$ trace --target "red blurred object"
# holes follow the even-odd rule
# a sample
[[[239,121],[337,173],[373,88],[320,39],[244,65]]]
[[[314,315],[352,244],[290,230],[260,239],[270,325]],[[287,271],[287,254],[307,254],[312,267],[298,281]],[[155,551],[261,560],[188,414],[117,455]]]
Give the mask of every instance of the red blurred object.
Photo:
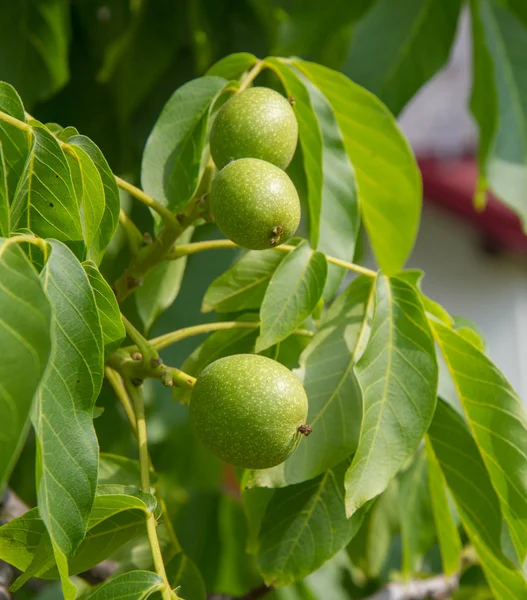
[[[453,159],[445,159],[421,156],[418,161],[423,177],[424,196],[427,201],[443,207],[470,222],[484,234],[486,240],[491,243],[494,248],[523,254],[527,254],[527,236],[524,234],[520,220],[516,214],[493,196],[489,193],[486,207],[482,212],[478,212],[473,206],[473,195],[476,188],[477,174],[477,166],[474,158],[468,157]]]

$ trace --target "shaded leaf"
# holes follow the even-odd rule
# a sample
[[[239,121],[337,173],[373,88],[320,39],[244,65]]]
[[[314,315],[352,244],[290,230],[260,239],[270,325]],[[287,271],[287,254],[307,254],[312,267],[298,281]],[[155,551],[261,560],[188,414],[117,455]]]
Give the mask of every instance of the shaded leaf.
[[[428,441],[426,445],[426,450],[428,466],[428,485],[434,519],[442,561],[442,570],[447,577],[459,573],[461,556],[462,545],[458,529],[453,517],[446,488],[446,482],[442,473],[436,457]]]
[[[207,595],[204,581],[195,563],[188,558],[183,552],[177,552],[166,565],[166,570],[168,579],[172,588],[176,588],[179,595],[186,600],[206,600]]]
[[[82,149],[91,159],[95,165],[99,173],[104,189],[104,210],[96,238],[94,240],[94,246],[100,257],[103,254],[114,235],[118,225],[120,206],[120,199],[119,192],[114,175],[110,168],[106,159],[96,144],[88,137],[81,135],[69,135],[67,140],[68,144]],[[73,134],[77,131],[72,128],[65,128],[64,133],[71,129]]]
[[[261,251],[249,251],[245,254],[229,269],[211,283],[204,296],[201,311],[206,312],[213,310],[219,312],[234,312],[252,309],[259,309],[263,300],[267,287],[272,276],[277,267],[285,257],[284,253],[274,250],[265,250]]]
[[[473,0],[471,4],[473,33],[474,79],[471,108],[479,127],[480,145],[478,152],[480,176],[478,201],[483,205],[484,199],[482,193],[487,186],[521,217],[525,228],[527,221],[527,198],[525,192],[527,184],[527,97],[524,91],[527,85],[527,74],[525,70],[523,57],[527,51],[527,23],[520,20],[502,4],[492,0]]]
[[[307,443],[300,444],[294,454],[282,464],[270,469],[254,472],[249,485],[279,487],[309,480],[339,463],[354,452],[358,443],[362,411],[362,394],[354,372],[354,366],[363,350],[368,338],[374,286],[372,278],[360,277],[351,283],[347,290],[338,298],[330,309],[322,325],[300,357],[300,368],[296,373],[302,381],[309,400],[308,423],[314,428]]]
[[[7,183],[7,170],[2,142],[0,140],[0,237],[9,237],[10,231],[9,201]]]
[[[13,230],[26,228],[42,238],[50,237],[69,244],[78,257],[82,257],[85,248],[80,215],[67,160],[57,141],[47,129],[39,124],[33,127],[33,145],[12,203],[11,211],[11,226]]]
[[[428,486],[428,471],[425,451],[419,450],[411,465],[400,477],[399,494],[398,498],[400,518],[401,536],[403,554],[402,569],[403,576],[408,578],[422,571],[424,557],[435,541],[436,535],[433,519],[431,501]]]
[[[320,217],[322,204],[323,170],[322,160],[323,148],[322,133],[307,90],[305,86],[291,67],[275,58],[268,58],[264,61],[277,73],[285,89],[288,96],[294,98],[294,104],[293,108],[298,121],[299,143],[302,150],[302,155],[307,186],[307,201],[309,209],[309,233],[312,246],[316,248],[318,243],[320,231]]]
[[[421,206],[422,185],[419,170],[409,145],[399,129],[395,120],[383,104],[369,92],[357,85],[341,74],[316,64],[304,61],[294,61],[294,65],[319,88],[331,105],[336,119],[342,133],[345,147],[355,171],[362,217],[379,265],[390,276],[401,269],[413,246],[418,228]]]
[[[67,247],[56,241],[49,241],[51,252],[41,276],[45,291],[53,308],[54,320],[52,327],[53,348],[48,369],[36,397],[32,418],[36,434],[39,460],[39,473],[37,491],[39,510],[52,539],[57,563],[61,560],[64,566],[66,558],[74,555],[86,532],[97,485],[98,447],[92,420],[94,405],[102,384],[103,372],[103,339],[95,299],[89,280],[81,265]]]
[[[463,525],[478,556],[488,582],[498,600],[519,600],[527,596],[527,585],[522,574],[509,559],[504,556],[500,543],[503,519],[498,498],[493,488],[484,464],[468,427],[460,416],[445,402],[439,399],[435,414],[429,430],[430,442],[447,484],[452,494]]]
[[[525,476],[527,449],[527,413],[521,400],[495,365],[475,346],[459,334],[438,323],[433,323],[432,327],[438,344],[445,359],[477,447],[480,452],[501,505],[501,509],[508,524],[511,537],[521,563],[527,555],[527,528],[522,516],[527,509],[527,480]]]
[[[371,91],[383,101],[396,116],[422,85],[441,69],[448,60],[456,31],[462,0],[407,0],[403,8],[390,0],[379,0],[355,27],[347,59],[341,70],[356,82]]]
[[[118,576],[106,582],[95,590],[86,600],[144,600],[149,597],[152,593],[163,589],[164,585],[160,576],[154,573],[146,571],[132,571]]]
[[[119,348],[126,335],[125,329],[122,321],[119,307],[114,293],[94,263],[88,261],[83,263],[83,267],[87,274],[94,293],[102,331],[103,338],[105,359],[113,352]]]
[[[145,514],[155,503],[154,498],[145,494],[138,496],[111,493],[96,496],[88,524],[87,532],[76,553],[68,562],[68,572],[72,575],[88,570],[108,557],[125,543],[145,531]],[[0,528],[0,557],[25,572],[12,587],[15,591],[31,577],[39,577],[45,579],[57,579],[59,575],[55,562],[51,539],[36,507]]]
[[[99,461],[98,484],[120,484],[134,487],[140,489],[140,466],[138,461],[130,459],[126,457],[108,453],[100,453]]]
[[[0,120],[0,139],[3,149],[5,163],[7,170],[7,182],[8,198],[13,199],[17,185],[24,168],[30,148],[30,141],[27,134],[14,126]],[[25,113],[23,104],[17,92],[12,86],[5,82],[0,81],[0,110],[21,121],[25,121]]]
[[[322,133],[323,143],[323,154],[322,158],[323,174],[322,203],[320,218],[320,241],[317,249],[327,254],[349,262],[353,260],[360,224],[360,219],[356,184],[354,171],[345,149],[341,133],[330,105],[321,92],[307,78],[301,77],[305,84]],[[324,295],[326,299],[333,298],[346,272],[343,268],[328,263],[328,278]]]
[[[398,482],[395,478],[390,483],[387,489],[373,502],[373,506],[367,512],[360,530],[347,547],[347,552],[354,564],[360,567],[368,578],[374,579],[379,577],[388,558],[392,545],[392,538],[400,531],[400,517],[398,507]]]
[[[343,463],[336,468],[328,471],[314,480],[277,490],[268,504],[262,524],[259,541],[258,565],[266,583],[281,586],[300,580],[318,568],[347,544],[357,532],[362,522],[364,511],[357,512],[351,519],[347,519],[345,510],[343,480],[348,463]]]
[[[6,350],[0,363],[0,414],[2,415],[0,427],[0,490],[7,480],[22,448],[29,423],[29,415],[32,401],[47,364],[51,348],[51,309],[36,273],[19,246],[0,238],[0,347]]]
[[[308,316],[312,313],[323,293],[327,274],[327,262],[324,254],[312,250],[306,242],[302,242],[297,248],[289,253],[281,262],[272,276],[265,294],[260,311],[261,330],[256,345],[256,351],[259,352],[283,340],[302,324]]]
[[[44,2],[37,0],[22,0],[6,3],[2,10],[2,20],[0,24],[0,78],[7,80],[17,88],[28,104],[48,98],[65,84],[69,77],[68,62],[69,22],[69,4],[67,0],[48,0]]]
[[[370,7],[375,0],[356,0],[352,2],[345,0],[338,0],[330,2],[322,3],[317,0],[307,0],[307,1],[295,3],[289,15],[281,21],[276,43],[275,54],[283,56],[295,55],[300,56],[306,56],[319,52],[335,34],[335,27],[342,28],[359,20]]]
[[[375,311],[370,339],[366,348],[356,367],[356,372],[364,397],[363,403],[364,411],[358,448],[346,477],[346,500],[347,514],[351,515],[366,502],[382,492],[396,473],[416,450],[432,419],[436,402],[438,371],[432,334],[417,290],[402,280],[379,275],[376,282]]]
[[[205,75],[211,76],[222,77],[228,80],[232,80],[240,78],[242,74],[251,68],[256,63],[258,59],[252,54],[244,52],[231,54],[223,58],[210,67]]]
[[[184,256],[174,261],[165,261],[158,264],[145,276],[142,286],[135,291],[135,298],[138,313],[144,325],[144,331],[148,332],[159,315],[172,305],[180,290],[188,258]],[[194,230],[192,227],[183,232],[175,243],[179,244],[190,242]]]
[[[202,153],[205,143],[211,105],[226,83],[224,78],[206,76],[191,81],[176,90],[165,105],[148,139],[143,156],[141,175],[143,189],[174,212],[178,211],[189,201],[197,186],[202,167]]]

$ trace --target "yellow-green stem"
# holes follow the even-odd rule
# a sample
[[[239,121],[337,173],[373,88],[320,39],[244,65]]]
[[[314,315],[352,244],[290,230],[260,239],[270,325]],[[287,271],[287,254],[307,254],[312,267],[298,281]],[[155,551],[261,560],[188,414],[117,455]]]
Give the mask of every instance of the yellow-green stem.
[[[262,70],[264,66],[264,61],[259,59],[252,68],[242,80],[239,87],[235,93],[239,93],[245,90],[254,80],[257,76]]]
[[[194,336],[222,330],[239,329],[257,329],[261,324],[257,321],[252,322],[238,321],[224,321],[222,322],[205,323],[199,325],[191,326],[174,331],[152,339],[148,341],[149,345],[153,348],[159,351],[178,341]],[[298,329],[293,332],[294,335],[312,336],[313,332],[306,329]],[[134,346],[123,348],[123,351],[132,352],[136,349]]]
[[[137,435],[140,467],[141,487],[141,491],[150,494],[150,475],[149,458],[145,415],[143,394],[141,388],[134,386],[128,379],[125,382],[127,392],[132,399],[134,407],[137,429]],[[153,512],[149,512],[146,518],[146,522],[147,534],[156,573],[164,580],[165,587],[162,591],[163,600],[172,600],[171,587],[167,577],[157,533],[157,523]]]
[[[144,337],[122,313],[121,316],[127,334],[137,347],[138,351],[142,354],[143,360],[147,362],[148,366],[151,366],[149,362],[151,359],[158,360],[158,355],[157,350],[154,349]]]
[[[229,248],[237,248],[238,246],[233,242],[229,240],[208,240],[210,241],[197,242],[179,245],[170,256],[169,259],[172,260],[188,255],[194,254],[205,250]],[[357,264],[342,260],[332,256],[326,255],[326,258],[329,263],[342,267],[348,270],[374,278],[377,272]],[[290,245],[284,244],[273,248],[274,251],[290,252],[297,247]]]

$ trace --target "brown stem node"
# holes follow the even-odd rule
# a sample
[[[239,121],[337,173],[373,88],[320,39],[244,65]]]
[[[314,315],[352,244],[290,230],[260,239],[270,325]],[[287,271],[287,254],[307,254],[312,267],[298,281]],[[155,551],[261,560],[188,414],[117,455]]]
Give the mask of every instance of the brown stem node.
[[[307,437],[308,436],[312,433],[312,427],[309,425],[305,424],[298,426],[298,431],[303,435]]]

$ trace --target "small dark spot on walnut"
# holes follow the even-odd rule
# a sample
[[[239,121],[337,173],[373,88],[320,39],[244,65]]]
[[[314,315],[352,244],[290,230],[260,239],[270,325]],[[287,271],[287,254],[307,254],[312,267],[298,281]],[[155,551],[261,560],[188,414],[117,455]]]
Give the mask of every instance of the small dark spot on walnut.
[[[301,424],[298,428],[298,431],[303,435],[307,437],[308,436],[312,433],[312,427],[306,424],[302,425]]]

